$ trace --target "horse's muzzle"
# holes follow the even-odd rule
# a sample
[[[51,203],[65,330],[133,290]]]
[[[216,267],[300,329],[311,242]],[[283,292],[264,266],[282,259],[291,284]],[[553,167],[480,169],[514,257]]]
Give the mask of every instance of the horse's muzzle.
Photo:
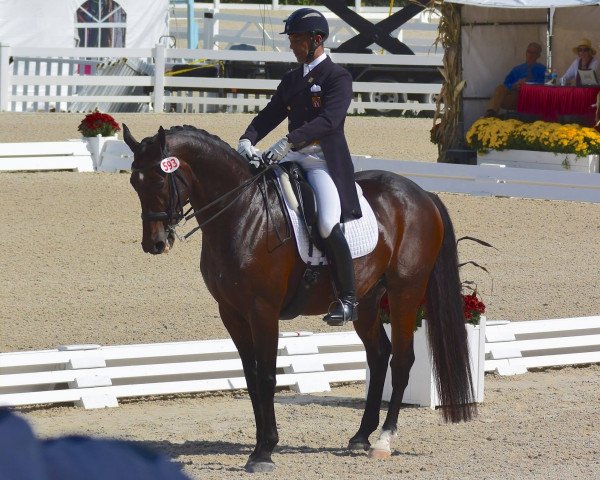
[[[175,233],[171,230],[168,231],[162,230],[153,235],[146,235],[145,233],[141,243],[144,252],[156,255],[166,253],[171,249],[175,240]]]

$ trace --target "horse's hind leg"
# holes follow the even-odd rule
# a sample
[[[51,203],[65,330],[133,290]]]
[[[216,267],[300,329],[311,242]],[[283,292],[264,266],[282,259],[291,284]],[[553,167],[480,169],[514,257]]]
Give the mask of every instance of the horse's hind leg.
[[[388,290],[390,309],[390,317],[392,328],[392,359],[390,363],[392,378],[392,393],[386,418],[383,424],[379,438],[372,446],[368,456],[375,458],[388,458],[391,454],[391,441],[396,435],[398,418],[404,392],[408,383],[409,374],[415,358],[413,347],[414,328],[417,310],[425,291],[425,282],[412,280],[410,287],[405,284],[401,289],[396,286],[389,285]]]
[[[381,402],[388,362],[391,349],[391,345],[379,320],[379,301],[384,291],[382,287],[374,290],[362,298],[359,304],[358,321],[354,322],[355,329],[364,344],[370,373],[369,387],[364,412],[358,432],[350,439],[348,448],[352,450],[368,450],[370,446],[369,437],[379,426]]]

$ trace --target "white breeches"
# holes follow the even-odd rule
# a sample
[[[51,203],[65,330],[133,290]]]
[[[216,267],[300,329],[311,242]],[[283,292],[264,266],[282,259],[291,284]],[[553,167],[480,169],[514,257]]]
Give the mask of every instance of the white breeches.
[[[311,185],[315,192],[317,205],[318,227],[320,235],[324,238],[327,238],[336,224],[340,223],[341,213],[341,205],[337,189],[329,173],[325,159],[321,149],[319,145],[312,145],[297,151],[290,151],[281,162],[292,161],[296,162],[305,170],[308,183]]]

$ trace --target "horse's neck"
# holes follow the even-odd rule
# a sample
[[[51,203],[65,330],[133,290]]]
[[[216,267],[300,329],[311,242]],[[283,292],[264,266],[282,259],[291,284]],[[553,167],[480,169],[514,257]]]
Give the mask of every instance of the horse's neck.
[[[256,183],[246,187],[242,186],[252,178],[246,165],[232,157],[220,156],[221,160],[209,159],[212,161],[197,161],[190,164],[194,175],[191,199],[191,203],[195,210],[206,209],[206,213],[198,217],[199,222],[210,218],[226,206],[227,211],[219,217],[220,221],[214,220],[209,223],[219,225],[233,213],[234,215],[248,206],[249,199],[255,195]],[[206,207],[212,203],[213,207]],[[227,206],[232,202],[232,206]]]
[[[192,169],[197,183],[197,188],[204,192],[203,197],[214,199],[236,188],[252,177],[247,166],[239,159],[234,156],[233,151],[221,150],[216,148],[209,153],[204,152],[195,156],[195,159],[189,164]]]

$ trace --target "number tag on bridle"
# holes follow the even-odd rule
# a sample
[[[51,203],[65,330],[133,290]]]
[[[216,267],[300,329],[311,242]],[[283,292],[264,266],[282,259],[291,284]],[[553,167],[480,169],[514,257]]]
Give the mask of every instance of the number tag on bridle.
[[[175,171],[179,168],[180,164],[178,158],[174,157],[167,157],[160,162],[160,166],[163,171],[167,173],[171,173]]]

